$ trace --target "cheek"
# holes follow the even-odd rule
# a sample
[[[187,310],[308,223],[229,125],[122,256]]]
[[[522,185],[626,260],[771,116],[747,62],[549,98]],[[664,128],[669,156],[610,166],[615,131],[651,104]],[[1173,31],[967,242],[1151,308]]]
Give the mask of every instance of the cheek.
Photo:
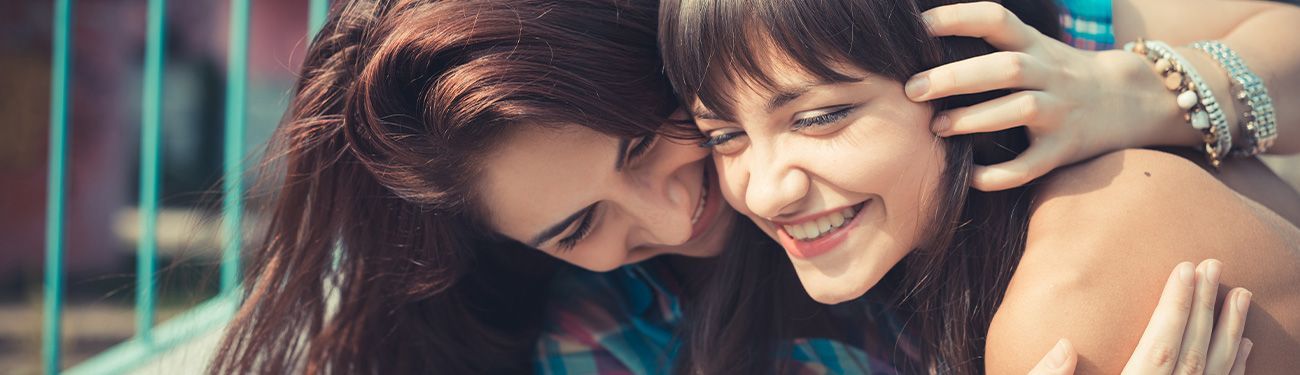
[[[828,173],[821,173],[822,177],[855,192],[883,195],[906,192],[915,192],[925,181],[925,176],[937,175],[943,164],[943,143],[929,131],[930,112],[929,107],[908,103],[912,105],[887,106],[881,110],[873,109],[872,115],[861,118],[845,129],[830,142],[820,146],[825,150],[818,164]]]
[[[883,204],[886,217],[886,228],[906,247],[912,247],[917,243],[933,208],[927,205],[935,200],[945,163],[944,143],[929,131],[931,112],[927,106],[915,105],[897,105],[870,118],[863,118],[863,122],[845,130],[839,141],[827,148],[835,155],[822,163],[829,170],[821,175],[832,183],[857,193],[877,196]]]
[[[724,158],[714,155],[713,159],[719,180],[719,186],[727,203],[739,213],[749,216],[750,212],[746,207],[742,199],[746,188],[748,172],[745,168],[745,165],[737,158]]]

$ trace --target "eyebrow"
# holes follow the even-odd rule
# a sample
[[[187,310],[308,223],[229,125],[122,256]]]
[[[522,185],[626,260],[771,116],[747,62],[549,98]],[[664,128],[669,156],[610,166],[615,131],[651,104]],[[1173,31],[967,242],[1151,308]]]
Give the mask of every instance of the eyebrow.
[[[821,85],[821,83],[811,83],[789,90],[778,91],[769,101],[765,108],[768,113],[772,112],[781,107],[797,99],[811,90],[814,86]]]
[[[782,88],[778,88],[774,95],[768,101],[765,107],[766,112],[770,113],[783,106],[788,104],[804,95],[814,87],[827,84],[824,82],[811,82],[790,89]],[[697,119],[712,120],[718,120],[731,121],[711,111],[706,108],[697,106],[692,109],[693,114]]]
[[[576,221],[595,208],[595,204],[593,204],[567,217],[560,222],[544,230],[527,243],[531,247],[538,248],[540,245],[549,241],[569,227]]]

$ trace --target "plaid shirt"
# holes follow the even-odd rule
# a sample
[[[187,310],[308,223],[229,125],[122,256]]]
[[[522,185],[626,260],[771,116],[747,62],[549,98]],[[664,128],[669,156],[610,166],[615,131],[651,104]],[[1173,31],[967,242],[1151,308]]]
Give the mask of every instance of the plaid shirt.
[[[683,315],[677,295],[679,286],[660,260],[651,260],[606,273],[598,273],[575,269],[564,271],[551,286],[551,300],[546,325],[539,341],[535,368],[538,374],[667,374],[671,372],[677,342],[672,333]],[[882,339],[897,337],[897,334],[869,334],[866,341],[852,345],[825,338],[804,338],[790,342],[790,362],[797,374],[894,374],[893,365],[880,359],[896,355],[907,356],[915,352],[909,347],[899,347]],[[868,329],[882,329],[892,333],[898,333],[901,323],[884,314],[883,307],[870,311],[877,326]]]
[[[1062,36],[1063,41],[1077,48],[1088,50],[1106,50],[1115,48],[1114,34],[1112,24],[1112,5],[1110,0],[1060,0],[1061,12],[1060,21],[1064,32]]]

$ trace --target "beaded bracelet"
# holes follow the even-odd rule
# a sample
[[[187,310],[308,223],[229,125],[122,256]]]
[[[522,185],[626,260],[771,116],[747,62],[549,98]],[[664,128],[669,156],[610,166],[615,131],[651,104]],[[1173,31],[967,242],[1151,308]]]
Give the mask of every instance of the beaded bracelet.
[[[1146,41],[1140,38],[1136,41],[1125,44],[1124,49],[1138,54],[1154,64],[1154,71],[1163,78],[1165,87],[1176,94],[1177,105],[1186,112],[1184,119],[1203,134],[1204,150],[1211,165],[1217,168],[1232,148],[1232,138],[1226,118],[1209,87],[1195,70],[1193,66],[1171,47],[1160,41]]]
[[[1239,55],[1219,41],[1201,41],[1191,44],[1191,47],[1199,49],[1210,55],[1224,68],[1232,83],[1233,95],[1245,108],[1239,121],[1248,142],[1248,148],[1233,150],[1229,155],[1243,157],[1254,156],[1267,150],[1275,141],[1277,136],[1275,116],[1272,101],[1262,80],[1247,67]]]

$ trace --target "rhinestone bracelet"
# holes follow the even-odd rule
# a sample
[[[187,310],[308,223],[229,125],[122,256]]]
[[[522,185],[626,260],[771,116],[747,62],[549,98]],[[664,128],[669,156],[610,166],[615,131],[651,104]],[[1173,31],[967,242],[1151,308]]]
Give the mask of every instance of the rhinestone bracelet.
[[[1275,142],[1277,135],[1275,114],[1271,99],[1262,80],[1248,68],[1239,55],[1219,41],[1201,41],[1191,44],[1191,47],[1199,49],[1210,55],[1223,67],[1230,79],[1234,97],[1244,106],[1239,122],[1248,141],[1248,148],[1232,150],[1230,156],[1248,157],[1264,152]]]
[[[1184,118],[1195,129],[1203,133],[1204,150],[1211,165],[1217,168],[1232,146],[1232,138],[1226,118],[1209,87],[1195,70],[1196,69],[1171,47],[1161,41],[1146,41],[1140,38],[1136,41],[1125,44],[1124,49],[1138,54],[1154,64],[1154,72],[1161,76],[1167,89],[1176,93],[1177,105],[1186,112]]]

